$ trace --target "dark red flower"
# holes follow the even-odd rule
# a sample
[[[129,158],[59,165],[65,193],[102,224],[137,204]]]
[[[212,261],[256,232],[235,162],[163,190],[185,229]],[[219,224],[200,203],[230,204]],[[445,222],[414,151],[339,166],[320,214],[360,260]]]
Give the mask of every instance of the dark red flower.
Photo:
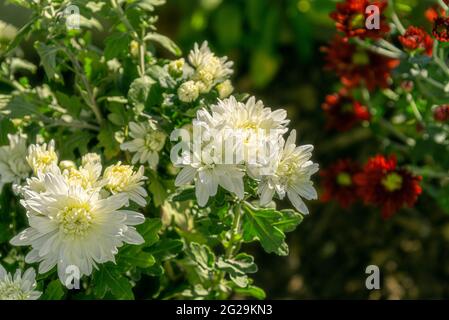
[[[327,96],[322,106],[322,107],[325,112],[327,120],[327,127],[341,131],[346,131],[350,129],[360,122],[371,118],[368,108],[364,106],[358,101],[344,93],[335,93]]]
[[[399,60],[386,57],[358,47],[344,40],[343,38],[336,36],[331,42],[328,47],[322,49],[326,54],[326,69],[333,71],[339,76],[341,81],[347,88],[352,88],[364,83],[369,90],[374,90],[376,87],[385,88],[389,86],[390,72],[399,65]]]
[[[432,56],[433,46],[433,40],[428,33],[426,33],[423,29],[413,26],[409,26],[403,36],[399,36],[399,40],[405,49],[412,52],[425,52],[428,56]]]
[[[449,42],[449,17],[439,17],[434,20],[433,34],[436,39],[442,42]]]
[[[354,181],[357,185],[359,194],[366,204],[370,204],[382,207],[382,214],[383,218],[388,218],[404,206],[413,207],[422,191],[420,185],[421,177],[415,176],[405,169],[397,167],[397,162],[395,156],[387,158],[381,155],[379,155],[368,160],[362,171],[354,176]]]
[[[376,39],[380,38],[390,31],[389,26],[383,13],[387,6],[387,2],[382,0],[378,1],[364,0],[346,0],[336,4],[336,10],[330,14],[331,18],[336,21],[336,25],[337,29],[345,33],[347,37],[371,38]],[[371,12],[366,13],[366,8],[370,5],[374,5],[379,8],[380,16],[380,22],[379,29],[368,29],[365,24]]]
[[[325,202],[335,200],[344,208],[348,207],[358,200],[357,187],[353,181],[353,176],[360,171],[360,166],[355,162],[349,159],[341,159],[327,168],[321,171],[320,173],[322,180],[322,185],[324,189],[324,192],[320,199]]]
[[[442,105],[437,107],[433,110],[433,114],[435,121],[441,122],[445,122],[449,120],[449,105]]]

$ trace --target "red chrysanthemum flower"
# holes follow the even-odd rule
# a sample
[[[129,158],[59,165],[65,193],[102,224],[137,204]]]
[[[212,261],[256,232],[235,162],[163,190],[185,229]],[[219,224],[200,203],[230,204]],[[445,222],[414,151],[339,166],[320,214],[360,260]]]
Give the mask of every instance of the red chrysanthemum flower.
[[[425,18],[429,21],[433,23],[439,16],[446,16],[446,13],[444,9],[437,5],[433,5],[425,11]],[[443,1],[447,4],[449,4],[449,0],[445,0]]]
[[[445,122],[449,120],[449,105],[442,105],[437,107],[433,110],[433,114],[435,121],[441,122]]]
[[[435,19],[434,24],[433,30],[432,34],[433,34],[435,38],[441,42],[449,42],[449,17],[439,17]]]
[[[346,131],[350,129],[360,122],[371,118],[368,108],[364,106],[358,101],[356,101],[353,97],[349,96],[344,92],[332,94],[327,96],[325,101],[322,106],[323,110],[325,111],[327,122],[327,127],[333,129],[340,131]]]
[[[331,42],[328,47],[322,49],[326,54],[326,69],[333,71],[339,76],[341,81],[346,87],[351,88],[356,87],[363,82],[369,90],[374,90],[376,87],[385,88],[389,86],[390,72],[399,65],[399,60],[386,57],[358,47],[344,40],[343,38],[336,36]]]
[[[399,40],[405,49],[412,52],[425,52],[428,56],[432,56],[433,46],[433,40],[428,33],[426,33],[423,29],[414,26],[410,26],[402,36],[399,36]]]
[[[322,184],[324,191],[323,195],[321,196],[321,200],[325,202],[335,200],[344,208],[348,207],[358,200],[357,187],[353,180],[354,175],[360,171],[360,166],[355,162],[349,159],[341,159],[334,164],[323,170],[320,173],[322,180]]]
[[[387,219],[404,206],[412,207],[414,205],[422,191],[420,185],[421,177],[415,176],[405,169],[397,167],[397,162],[395,156],[387,158],[381,155],[378,155],[368,161],[363,170],[354,176],[354,181],[357,185],[359,194],[366,204],[371,204],[382,207],[382,216]]]
[[[345,33],[346,37],[359,37],[363,39],[368,38],[378,39],[382,37],[391,30],[390,29],[384,15],[382,14],[387,6],[387,1],[353,0],[347,0],[336,4],[336,10],[330,14],[331,18],[336,21],[336,25],[337,29]],[[379,8],[380,16],[380,22],[379,29],[368,29],[365,24],[371,13],[366,13],[366,8],[370,5],[374,5]]]

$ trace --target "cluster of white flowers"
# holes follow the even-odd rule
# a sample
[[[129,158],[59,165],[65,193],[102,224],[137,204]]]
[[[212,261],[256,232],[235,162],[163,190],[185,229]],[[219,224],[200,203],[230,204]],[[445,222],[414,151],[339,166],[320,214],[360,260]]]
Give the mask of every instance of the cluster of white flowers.
[[[100,156],[92,153],[83,156],[79,168],[72,161],[62,161],[58,164],[58,157],[54,148],[54,141],[46,145],[30,145],[27,160],[35,172],[35,176],[27,179],[25,184],[17,188],[22,197],[21,203],[26,210],[30,227],[21,232],[11,240],[11,244],[19,246],[31,246],[32,250],[24,257],[27,263],[39,263],[39,273],[46,273],[56,265],[60,279],[64,284],[66,278],[70,275],[67,271],[69,266],[76,266],[80,271],[80,275],[90,275],[97,264],[113,261],[119,249],[124,243],[141,244],[145,241],[133,226],[143,223],[146,218],[140,213],[125,209],[132,201],[143,207],[146,203],[147,193],[143,187],[145,177],[142,166],[137,172],[130,166],[118,163],[103,170]]]
[[[26,136],[19,134],[14,135],[8,135],[9,145],[0,147],[0,193],[2,189],[4,184],[11,183],[17,184],[18,183],[29,176],[31,169],[26,160],[25,159],[27,153],[26,140]]]
[[[0,300],[37,300],[41,296],[41,292],[35,290],[36,286],[36,281],[35,279],[36,275],[35,270],[31,268],[27,269],[23,275],[19,269],[15,272],[14,276],[6,271],[2,265],[0,265]]]
[[[159,162],[159,153],[164,147],[167,136],[164,131],[159,128],[154,120],[148,120],[148,121],[139,123],[131,122],[129,124],[129,135],[133,140],[121,144],[121,149],[135,154],[132,159],[132,163],[148,163],[151,169],[155,170]]]
[[[233,87],[229,79],[233,72],[232,68],[233,62],[227,60],[227,57],[217,57],[210,49],[206,40],[200,47],[196,42],[193,49],[189,54],[188,58],[189,66],[186,76],[187,80],[180,85],[178,89],[178,98],[184,102],[192,102],[196,100],[201,93],[209,93],[214,86],[222,100],[233,93]],[[179,70],[184,67],[184,60],[177,60],[168,66],[172,74],[179,74]]]
[[[308,210],[302,199],[317,199],[317,194],[310,179],[312,175],[318,171],[318,165],[310,161],[313,145],[295,146],[296,134],[294,129],[285,143],[283,136],[288,132],[288,122],[286,110],[272,110],[253,97],[249,99],[246,103],[238,102],[233,96],[210,107],[210,111],[204,109],[197,111],[197,116],[193,123],[193,141],[188,143],[188,150],[182,150],[180,158],[175,160],[175,164],[182,168],[175,181],[176,186],[188,184],[194,181],[196,190],[196,195],[199,205],[205,206],[209,198],[216,195],[219,186],[232,193],[240,199],[244,199],[244,179],[245,175],[259,182],[258,192],[261,198],[261,205],[265,205],[271,202],[275,192],[281,200],[286,194],[297,210],[307,215]]]

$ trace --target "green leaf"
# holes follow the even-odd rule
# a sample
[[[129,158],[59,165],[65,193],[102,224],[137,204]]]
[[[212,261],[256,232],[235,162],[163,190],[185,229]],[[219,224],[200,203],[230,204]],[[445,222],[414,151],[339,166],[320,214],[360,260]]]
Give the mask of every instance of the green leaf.
[[[156,82],[156,81],[151,78],[146,76],[135,79],[131,84],[128,93],[128,99],[138,110],[143,111],[146,102],[151,88]]]
[[[159,239],[158,231],[159,232],[162,226],[162,221],[158,218],[147,218],[144,223],[136,227],[137,230],[142,236],[145,240],[145,246],[150,246],[157,242]]]
[[[54,93],[56,97],[60,106],[67,110],[68,113],[78,118],[83,107],[83,103],[79,97],[74,95],[70,96],[62,92],[58,91]]]
[[[18,32],[14,38],[9,44],[6,50],[3,54],[5,57],[12,50],[16,48],[21,42],[24,39],[28,36],[31,31],[34,24],[37,21],[38,17],[36,16],[32,18],[18,31]]]
[[[138,0],[136,1],[132,4],[144,10],[150,11],[154,11],[155,7],[158,6],[165,4],[165,0]]]
[[[226,259],[220,258],[217,262],[217,268],[229,273],[231,279],[234,283],[240,287],[246,287],[248,284],[248,278],[245,274],[257,272],[257,266],[254,262],[254,258],[251,256],[244,253],[240,253],[235,257],[231,259]]]
[[[123,262],[136,266],[140,268],[147,268],[153,266],[156,262],[155,258],[149,253],[144,252],[140,250],[134,251],[136,250],[122,250],[119,255],[120,260],[123,260]]]
[[[250,285],[248,287],[244,288],[239,287],[235,287],[234,290],[237,293],[239,293],[244,295],[248,295],[260,300],[262,300],[266,298],[266,294],[265,294],[264,290],[256,286]]]
[[[195,200],[196,198],[195,191],[195,187],[187,187],[183,189],[177,194],[178,195],[173,196],[172,200],[177,202],[181,202],[191,200]]]
[[[44,68],[46,74],[49,79],[58,81],[62,80],[62,78],[57,67],[56,58],[57,53],[60,49],[58,47],[50,45],[46,45],[38,41],[35,46],[36,50],[40,57],[41,63]]]
[[[122,276],[118,269],[111,263],[107,263],[100,266],[98,271],[94,273],[95,294],[99,297],[103,297],[109,289],[116,299],[126,300],[130,300],[134,299],[134,295],[132,291],[132,287],[129,281],[126,277]]]
[[[156,243],[145,251],[151,254],[159,261],[163,261],[171,259],[177,256],[177,254],[181,252],[183,248],[183,241],[176,239],[163,239]]]
[[[149,186],[148,188],[152,195],[152,199],[155,207],[158,207],[164,203],[168,196],[167,188],[166,187],[160,179],[158,175],[156,175],[152,170],[150,176],[149,182],[150,180]]]
[[[172,40],[165,36],[157,33],[150,33],[145,36],[144,40],[148,40],[157,42],[158,43],[163,47],[169,51],[176,56],[180,56],[182,53],[181,49],[175,44]]]
[[[274,226],[278,228],[284,232],[291,232],[295,230],[298,225],[302,222],[303,218],[303,216],[294,210],[289,209],[285,209],[285,210],[278,211],[282,214],[282,216],[278,222],[273,223],[273,227]]]
[[[203,245],[193,242],[191,242],[189,248],[190,246],[190,250],[187,251],[188,255],[192,258],[192,260],[196,262],[199,267],[204,270],[211,270],[214,268],[215,264],[215,256],[208,246],[207,245]]]
[[[248,203],[245,203],[242,207],[244,213],[243,220],[243,237],[244,241],[250,242],[256,239],[259,240],[262,246],[267,253],[275,253],[283,256],[288,255],[288,248],[285,242],[284,243],[285,236],[281,229],[274,224],[277,223],[282,222],[283,214],[280,212],[270,208],[263,209],[254,207]]]
[[[105,123],[100,129],[100,133],[98,134],[99,146],[103,147],[104,149],[104,154],[106,158],[107,159],[111,159],[118,155],[120,152],[120,146],[116,140],[115,137],[115,130],[113,125],[109,123]]]
[[[72,159],[76,158],[76,150],[79,150],[79,154],[84,154],[88,152],[88,145],[94,136],[93,134],[88,131],[76,131],[69,135],[60,135],[56,137],[57,143],[61,157],[65,159]]]
[[[129,44],[131,40],[131,37],[126,33],[114,33],[105,39],[105,44],[104,55],[106,60],[110,60],[117,57],[121,56],[121,54],[129,51]]]
[[[61,300],[64,296],[65,293],[62,285],[59,279],[58,279],[51,281],[44,291],[44,293],[41,298],[43,300]]]
[[[15,128],[13,124],[10,119],[6,118],[0,118],[0,146],[9,144],[9,141],[7,135],[14,132],[15,130]]]

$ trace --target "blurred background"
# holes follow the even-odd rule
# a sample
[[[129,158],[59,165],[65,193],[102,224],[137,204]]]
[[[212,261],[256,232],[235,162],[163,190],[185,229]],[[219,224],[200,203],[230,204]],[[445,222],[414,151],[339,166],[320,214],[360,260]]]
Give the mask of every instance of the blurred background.
[[[324,168],[339,158],[350,157],[362,162],[372,155],[382,152],[378,139],[369,128],[360,127],[343,134],[326,130],[321,105],[326,94],[336,91],[337,78],[323,71],[323,55],[319,50],[335,33],[334,25],[329,16],[337,1],[327,0],[168,0],[166,5],[159,9],[159,31],[175,40],[186,55],[196,41],[208,40],[211,47],[220,55],[226,55],[235,62],[234,83],[237,91],[255,95],[272,108],[284,107],[299,132],[299,144],[315,144],[314,160]],[[281,299],[303,299],[322,298],[345,299],[426,299],[449,298],[449,217],[424,192],[415,208],[402,210],[389,220],[382,220],[379,210],[362,206],[355,206],[348,210],[342,209],[336,204],[310,203],[310,214],[294,233],[289,234],[290,255],[286,257],[274,257],[251,245],[246,248],[255,255],[259,270],[255,277],[257,285],[265,289],[268,298]],[[433,2],[418,0],[396,0],[402,12],[415,21],[424,22],[423,11]],[[0,19],[19,28],[27,21],[27,12],[0,1]],[[378,265],[381,271],[381,290],[368,291],[365,286],[365,268],[370,264]],[[37,61],[31,39],[22,48],[27,59]],[[0,24],[0,43],[7,39],[10,27]],[[101,34],[97,42],[102,46]],[[319,187],[319,176],[314,179]]]

